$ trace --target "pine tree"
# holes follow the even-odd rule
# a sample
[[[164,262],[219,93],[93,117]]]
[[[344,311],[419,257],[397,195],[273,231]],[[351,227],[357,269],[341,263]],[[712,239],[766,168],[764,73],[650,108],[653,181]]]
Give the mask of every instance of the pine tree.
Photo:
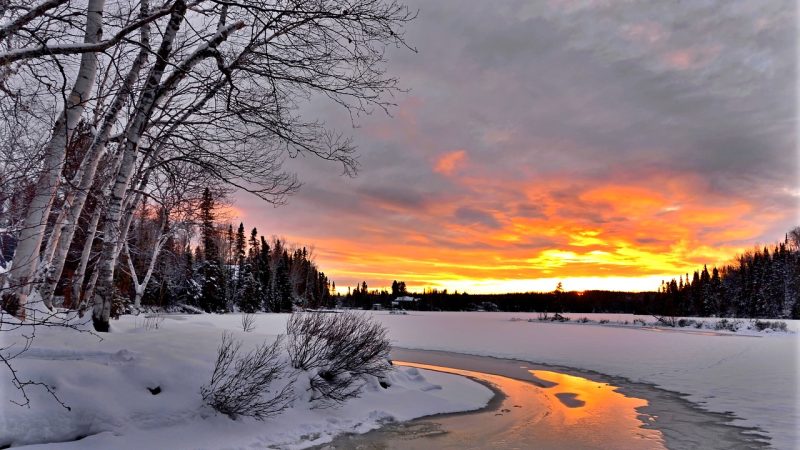
[[[245,258],[245,239],[244,226],[241,222],[236,233],[234,251],[234,260],[232,263],[240,267],[244,266]]]
[[[200,292],[197,280],[197,275],[195,271],[195,264],[192,249],[187,246],[184,252],[184,258],[181,277],[177,291],[177,298],[178,302],[192,305],[199,306]]]
[[[280,304],[280,311],[285,312],[289,312],[292,310],[293,300],[293,290],[290,277],[290,260],[288,252],[284,249],[282,256],[277,276],[278,282],[278,292]]]
[[[714,309],[713,300],[711,294],[711,277],[707,268],[705,264],[699,278],[699,285],[697,291],[699,296],[698,307],[698,313],[702,316],[706,316],[713,313]]]
[[[229,265],[229,272],[230,274],[229,283],[231,294],[231,301],[235,304],[239,305],[242,301],[244,282],[243,284],[245,264],[245,239],[243,223],[240,223],[233,238],[233,244],[231,258]]]
[[[724,313],[722,306],[722,300],[723,296],[722,289],[722,285],[719,269],[715,266],[712,270],[712,275],[710,280],[709,295],[706,306],[707,314],[712,314],[718,317],[722,316]]]
[[[217,233],[214,221],[214,214],[215,202],[207,187],[203,193],[200,209],[201,221],[201,233],[204,259],[201,272],[202,284],[200,306],[207,312],[223,312],[227,310],[226,293],[226,278],[223,270],[221,257],[217,242]]]
[[[270,305],[270,301],[272,297],[271,265],[270,254],[270,248],[265,238],[262,236],[260,239],[260,247],[258,257],[258,280],[261,287],[261,298],[262,308],[266,310],[271,310]]]
[[[397,280],[393,280],[391,287],[391,290],[392,296],[396,298],[398,295],[399,297],[399,291],[398,284]]]

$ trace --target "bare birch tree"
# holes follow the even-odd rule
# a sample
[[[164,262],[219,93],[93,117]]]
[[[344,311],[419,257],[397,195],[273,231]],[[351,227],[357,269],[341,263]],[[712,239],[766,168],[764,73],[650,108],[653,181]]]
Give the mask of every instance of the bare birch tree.
[[[63,0],[46,0],[38,4],[0,13],[6,21],[0,27],[0,88],[36,71],[39,63],[58,67],[64,80],[75,77],[69,96],[51,103],[63,106],[50,138],[43,147],[40,173],[21,228],[11,275],[14,300],[20,303],[36,288],[49,306],[80,222],[87,225],[76,281],[72,284],[76,294],[81,291],[96,234],[101,237],[102,250],[85,290],[92,304],[95,329],[107,332],[115,272],[121,251],[130,254],[127,237],[136,209],[147,201],[151,177],[177,166],[191,166],[210,180],[252,193],[269,202],[279,203],[299,186],[295,176],[282,170],[284,159],[306,154],[341,163],[344,173],[356,173],[355,147],[348,137],[298,113],[300,106],[313,97],[325,97],[342,106],[351,117],[390,106],[389,95],[398,88],[395,79],[385,74],[384,53],[387,45],[406,46],[401,29],[415,15],[393,0],[168,0],[152,7],[146,0],[106,8],[104,0],[87,0],[83,21],[77,5]],[[63,169],[68,139],[82,117],[90,124],[92,136],[73,174],[67,178]],[[99,192],[104,204],[85,214],[85,206],[91,191]],[[60,199],[54,226],[47,225],[56,192]],[[163,245],[155,240],[149,254],[155,258]],[[146,284],[149,269],[141,280],[130,266],[137,285]],[[79,55],[81,61],[72,71],[68,62]],[[98,60],[105,61],[98,80]],[[43,252],[41,242],[49,236]]]

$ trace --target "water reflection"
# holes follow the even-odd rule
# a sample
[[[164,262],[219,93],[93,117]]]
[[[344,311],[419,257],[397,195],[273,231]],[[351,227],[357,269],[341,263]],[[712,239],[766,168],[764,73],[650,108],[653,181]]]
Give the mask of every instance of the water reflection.
[[[575,426],[581,426],[585,422],[589,421],[593,424],[601,424],[612,418],[618,426],[624,423],[627,427],[638,427],[642,425],[637,409],[648,405],[647,400],[638,398],[628,397],[618,392],[616,387],[606,383],[600,383],[583,378],[562,373],[540,370],[529,370],[535,378],[552,383],[554,386],[546,389],[544,394],[553,396],[563,407],[558,410],[563,416],[566,425]]]
[[[392,354],[395,364],[467,376],[492,387],[498,393],[486,409],[476,412],[432,416],[402,423],[394,423],[362,435],[345,435],[320,448],[355,449],[579,449],[648,449],[655,448],[720,450],[769,448],[768,439],[761,430],[731,426],[734,416],[705,411],[688,402],[678,394],[643,384],[628,382],[594,374],[594,378],[605,382],[592,381],[573,371],[514,360],[444,352],[394,348]]]
[[[480,372],[426,364],[394,361],[396,365],[462,375],[492,386],[502,394],[491,408],[476,413],[444,415],[388,426],[365,435],[339,438],[328,448],[389,449],[531,449],[557,449],[570,448],[593,449],[665,449],[660,431],[643,428],[634,408],[646,404],[646,400],[629,398],[615,391],[613,386],[555,372],[530,370],[531,382]]]

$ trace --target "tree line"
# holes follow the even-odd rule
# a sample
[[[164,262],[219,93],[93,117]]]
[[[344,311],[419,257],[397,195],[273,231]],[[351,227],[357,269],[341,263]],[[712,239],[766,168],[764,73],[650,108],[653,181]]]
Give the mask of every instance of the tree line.
[[[258,311],[291,312],[295,306],[313,309],[332,306],[331,290],[335,288],[325,274],[319,270],[307,248],[294,248],[274,236],[270,242],[263,236],[259,236],[257,229],[253,228],[247,237],[242,222],[234,232],[232,224],[222,228],[214,220],[214,200],[206,190],[200,208],[202,220],[200,230],[202,245],[196,247],[194,254],[188,247],[184,250],[183,276],[178,278],[180,284],[175,291],[161,298],[172,299],[201,307],[205,312],[227,312],[235,309],[250,313]]]
[[[784,241],[738,255],[732,263],[719,267],[714,266],[710,271],[707,266],[684,276],[662,283],[657,309],[662,313],[674,316],[773,318],[785,318],[800,319],[800,226],[786,234]]]

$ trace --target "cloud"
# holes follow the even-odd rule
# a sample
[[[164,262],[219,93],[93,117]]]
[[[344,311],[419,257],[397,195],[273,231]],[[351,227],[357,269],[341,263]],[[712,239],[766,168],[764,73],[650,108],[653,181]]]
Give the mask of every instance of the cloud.
[[[284,208],[266,208],[241,196],[245,225],[315,245],[320,266],[342,287],[365,279],[374,288],[403,278],[413,287],[517,286],[535,279],[613,277],[630,280],[631,286],[684,272],[704,263],[723,263],[740,249],[779,239],[798,220],[795,83],[797,5],[790,0],[681,2],[537,2],[409,1],[420,13],[406,34],[419,53],[391,49],[387,69],[411,92],[397,96],[392,118],[377,114],[359,118],[359,128],[351,129],[350,115],[318,98],[299,113],[353,134],[361,152],[362,171],[357,179],[342,178],[335,166],[307,158],[290,161],[305,185]]]
[[[465,225],[481,225],[490,228],[500,228],[500,224],[494,217],[494,216],[487,212],[478,210],[468,206],[461,206],[455,212],[454,217],[454,221]]]
[[[446,175],[452,175],[454,171],[464,165],[466,158],[466,152],[463,150],[456,150],[446,153],[438,158],[434,167],[434,171]]]

